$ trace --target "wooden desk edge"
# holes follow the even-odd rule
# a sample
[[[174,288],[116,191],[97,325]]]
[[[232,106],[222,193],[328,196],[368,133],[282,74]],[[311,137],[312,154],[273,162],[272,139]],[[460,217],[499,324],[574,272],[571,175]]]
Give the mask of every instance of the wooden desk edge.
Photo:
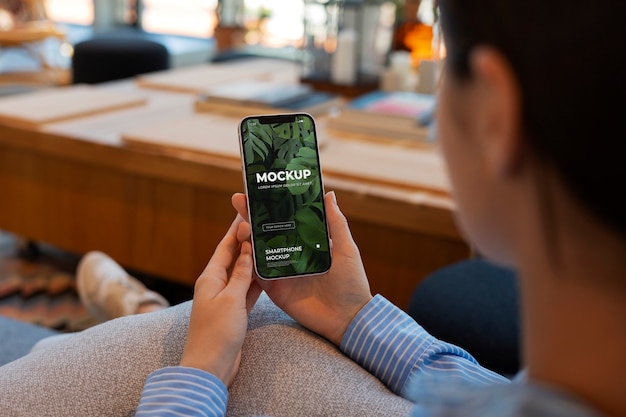
[[[240,162],[229,159],[200,154],[188,153],[177,155],[154,153],[131,147],[115,146],[66,137],[41,131],[30,131],[22,128],[0,125],[0,146],[6,146],[11,148],[103,167],[131,174],[138,174],[170,181],[177,181],[229,193],[243,190]],[[342,209],[347,217],[362,220],[453,240],[462,240],[454,221],[452,213],[453,205],[449,198],[418,191],[396,190],[389,191],[388,187],[367,184],[328,176],[325,180],[326,190],[336,190]]]

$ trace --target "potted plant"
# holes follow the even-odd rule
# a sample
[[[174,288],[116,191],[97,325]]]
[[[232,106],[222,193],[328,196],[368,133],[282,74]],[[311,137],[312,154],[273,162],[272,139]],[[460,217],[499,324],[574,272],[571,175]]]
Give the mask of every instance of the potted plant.
[[[217,51],[223,51],[236,48],[244,44],[245,27],[243,23],[244,9],[244,0],[218,0],[217,11],[217,25],[214,32],[214,36],[217,44]]]

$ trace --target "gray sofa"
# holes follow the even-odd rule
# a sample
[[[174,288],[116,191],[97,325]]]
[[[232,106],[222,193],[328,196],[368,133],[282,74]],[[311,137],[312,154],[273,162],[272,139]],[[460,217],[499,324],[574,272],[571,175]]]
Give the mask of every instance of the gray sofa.
[[[0,416],[39,415],[132,415],[146,377],[153,369],[178,364],[186,333],[190,302],[158,313],[118,319],[85,331],[32,353],[28,353],[38,340],[57,333],[46,329],[0,317],[0,405]],[[239,375],[230,390],[229,415],[312,416],[331,416],[408,415],[411,403],[388,391],[380,382],[342,354],[331,344],[302,328],[263,296],[251,314]],[[408,313],[434,335],[466,348],[484,364],[500,373],[513,375],[519,367],[518,308],[517,280],[514,272],[479,260],[451,265],[426,278],[414,293]]]
[[[2,361],[13,360],[0,368],[0,416],[132,416],[139,399],[146,376],[153,370],[179,362],[186,335],[190,306],[188,302],[163,311],[113,320],[27,353],[35,342],[54,332],[1,318],[0,337],[0,354]],[[271,416],[407,416],[413,404],[390,392],[381,382],[343,355],[336,347],[299,326],[263,296],[251,313],[248,333],[244,344],[239,374],[230,389],[228,416],[266,415]]]

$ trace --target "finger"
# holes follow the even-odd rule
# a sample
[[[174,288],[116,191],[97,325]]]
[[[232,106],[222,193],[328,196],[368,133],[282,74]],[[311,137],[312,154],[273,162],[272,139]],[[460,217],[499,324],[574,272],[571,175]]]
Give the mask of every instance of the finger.
[[[242,298],[240,299],[245,299],[252,282],[252,272],[253,268],[252,259],[252,252],[250,242],[244,242],[241,248],[241,252],[233,268],[230,279],[227,286],[228,290],[233,292],[237,299]]]
[[[241,216],[245,219],[249,219],[247,201],[245,194],[241,193],[235,193],[231,198],[231,202],[233,206]]]
[[[251,242],[251,227],[249,223],[245,221],[241,223],[240,222],[237,234],[237,238],[240,243],[247,242]],[[253,277],[257,278],[256,270],[253,269]]]
[[[239,242],[237,239],[237,231],[243,220],[240,216],[236,216],[228,230],[217,246],[205,270],[217,267],[225,270],[229,268],[232,263],[234,258],[239,255]]]
[[[241,224],[240,222],[237,232],[237,239],[239,242],[250,241],[251,235],[251,229],[250,224],[246,222],[242,222]]]
[[[329,230],[333,244],[333,249],[340,249],[346,245],[354,245],[353,250],[356,245],[351,234],[348,222],[346,218],[339,208],[334,191],[325,194],[325,201]]]
[[[239,250],[239,242],[236,237],[238,228],[243,221],[240,216],[237,216],[220,242],[217,246],[213,255],[205,268],[196,282],[196,291],[202,291],[203,295],[211,298],[218,294],[227,284],[228,280],[228,276],[227,272]]]

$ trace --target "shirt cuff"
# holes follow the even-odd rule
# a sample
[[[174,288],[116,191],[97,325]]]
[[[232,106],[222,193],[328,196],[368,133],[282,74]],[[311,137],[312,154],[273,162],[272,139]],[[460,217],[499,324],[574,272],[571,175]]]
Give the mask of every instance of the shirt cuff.
[[[136,416],[160,415],[158,416],[181,415],[192,416],[196,415],[216,417],[225,416],[228,397],[227,387],[216,376],[198,369],[179,366],[158,369],[149,375],[145,384],[139,405],[136,412]]]
[[[405,386],[420,357],[436,340],[404,312],[381,296],[377,295],[358,313],[349,326],[342,341],[340,348],[343,352],[383,382],[390,390],[399,395],[404,395]]]

